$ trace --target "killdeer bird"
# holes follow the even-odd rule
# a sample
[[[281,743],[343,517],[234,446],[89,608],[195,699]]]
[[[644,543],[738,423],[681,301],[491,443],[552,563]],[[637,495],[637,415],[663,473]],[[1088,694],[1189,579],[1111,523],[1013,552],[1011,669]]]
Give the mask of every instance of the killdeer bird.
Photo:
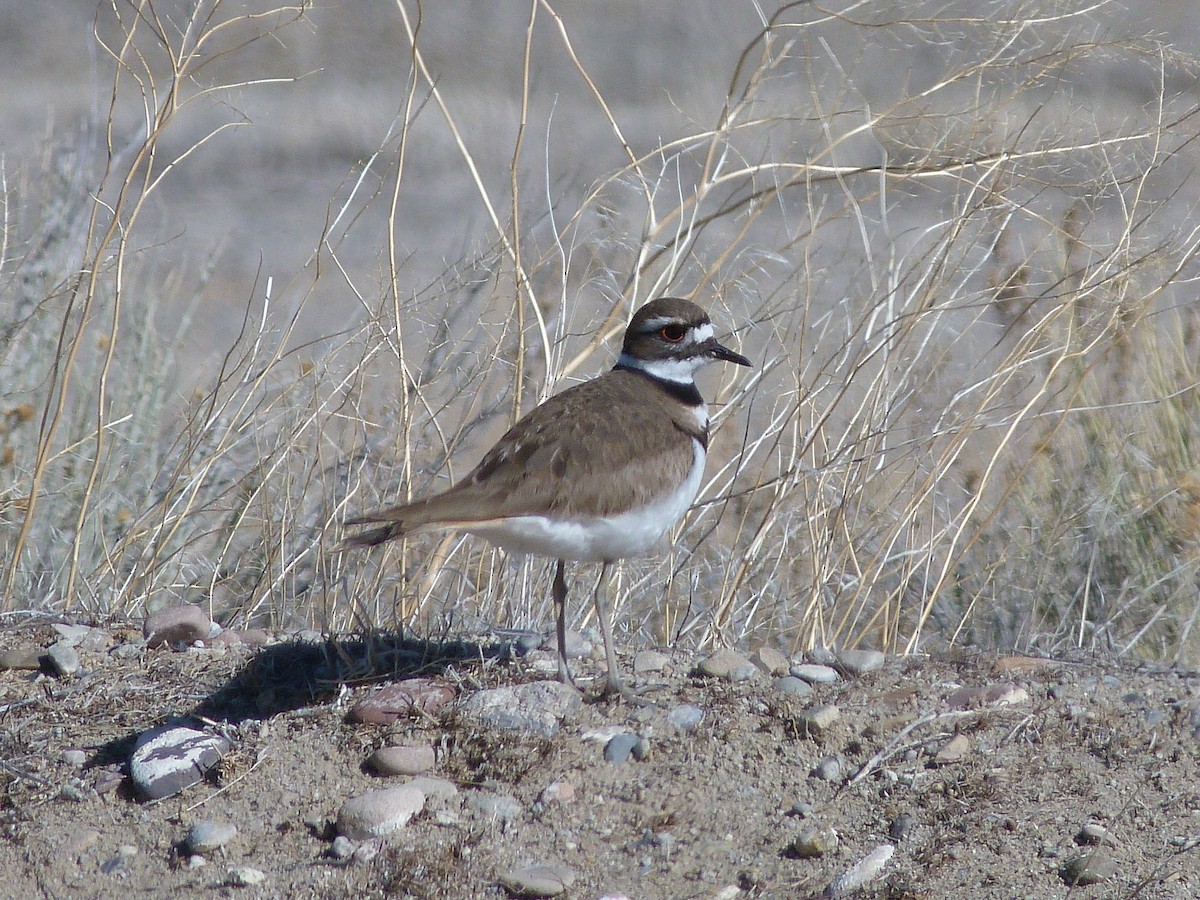
[[[608,669],[603,694],[625,693],[618,674],[607,607],[608,583],[614,561],[645,553],[684,515],[699,492],[706,460],[709,414],[692,376],[699,368],[715,360],[750,366],[749,360],[718,342],[706,311],[685,299],[659,298],[643,306],[631,319],[617,364],[611,371],[547,399],[514,425],[468,475],[441,494],[348,519],[346,524],[378,526],[346,537],[342,547],[371,546],[427,529],[462,529],[513,552],[532,553],[557,559],[552,594],[556,609],[559,677],[572,685],[565,649],[565,559],[602,563],[593,599],[603,638]]]

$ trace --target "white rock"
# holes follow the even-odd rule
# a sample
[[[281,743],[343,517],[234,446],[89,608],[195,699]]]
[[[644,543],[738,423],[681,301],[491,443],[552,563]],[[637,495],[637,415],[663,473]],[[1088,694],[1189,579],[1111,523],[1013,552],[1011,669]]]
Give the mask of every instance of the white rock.
[[[410,785],[395,787],[369,792],[350,799],[344,802],[337,816],[337,830],[351,840],[363,840],[385,836],[403,827],[424,808],[426,797],[422,791]]]

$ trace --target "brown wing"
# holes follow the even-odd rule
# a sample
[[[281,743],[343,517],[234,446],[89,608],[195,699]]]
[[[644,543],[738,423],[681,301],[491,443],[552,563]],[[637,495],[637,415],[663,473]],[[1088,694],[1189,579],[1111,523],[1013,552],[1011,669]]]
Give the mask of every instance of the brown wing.
[[[610,516],[649,502],[684,481],[694,461],[693,437],[703,440],[704,432],[692,411],[682,406],[646,377],[620,369],[569,389],[547,400],[518,422],[464,479],[442,494],[350,520],[349,524],[385,523],[381,527],[346,539],[348,544],[374,544],[424,527],[464,525],[508,517],[551,513],[566,518],[581,510]]]

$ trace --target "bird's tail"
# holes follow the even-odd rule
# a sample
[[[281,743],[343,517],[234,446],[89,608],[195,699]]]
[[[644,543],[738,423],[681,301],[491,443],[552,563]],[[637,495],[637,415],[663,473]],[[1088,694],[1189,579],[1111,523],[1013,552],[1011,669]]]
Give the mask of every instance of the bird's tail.
[[[344,536],[340,543],[334,548],[334,552],[341,552],[356,547],[368,547],[378,545],[402,534],[395,524],[388,524]],[[346,524],[364,524],[357,520],[350,520]]]

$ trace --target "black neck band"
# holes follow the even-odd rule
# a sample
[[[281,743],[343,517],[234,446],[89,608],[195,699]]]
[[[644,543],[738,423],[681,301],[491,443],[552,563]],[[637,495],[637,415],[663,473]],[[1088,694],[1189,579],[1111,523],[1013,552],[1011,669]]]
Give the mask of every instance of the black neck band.
[[[694,382],[682,383],[660,378],[637,366],[619,364],[614,367],[614,371],[625,371],[634,373],[646,378],[674,399],[690,407],[699,407],[704,405],[704,400]]]

